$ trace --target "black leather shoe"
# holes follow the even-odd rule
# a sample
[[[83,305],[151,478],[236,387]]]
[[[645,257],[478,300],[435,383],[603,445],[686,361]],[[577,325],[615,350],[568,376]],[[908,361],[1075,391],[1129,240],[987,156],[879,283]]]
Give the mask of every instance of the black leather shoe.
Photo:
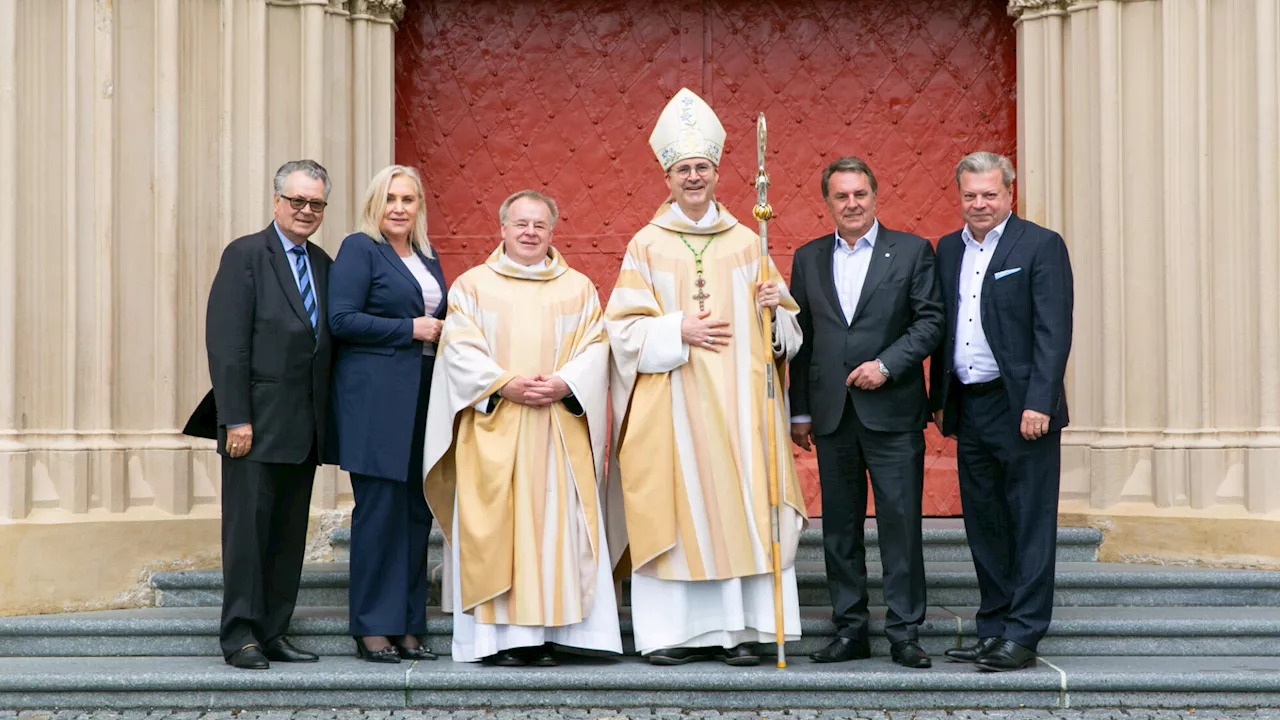
[[[992,637],[982,638],[975,644],[971,646],[946,650],[944,654],[949,660],[957,662],[973,663],[1003,641],[1001,637]]]
[[[407,635],[394,638],[389,638],[396,649],[399,656],[404,659],[409,660],[434,660],[438,659],[436,654],[425,647],[422,643],[421,638],[415,635]],[[416,644],[412,647],[406,647],[403,643],[407,640],[415,640]],[[396,642],[397,638],[400,642]]]
[[[236,668],[243,669],[264,670],[270,667],[269,661],[256,644],[250,644],[238,650],[225,659],[226,663]]]
[[[544,646],[530,649],[529,658],[529,664],[538,667],[551,667],[558,666],[559,662],[555,657],[551,647],[545,644]]]
[[[1037,656],[1035,651],[1009,640],[1003,640],[977,661],[977,666],[980,670],[992,672],[1014,671],[1037,666]]]
[[[270,661],[304,663],[317,662],[319,658],[316,654],[300,650],[292,645],[287,638],[281,636],[265,644],[264,654]]]
[[[433,652],[424,646],[420,646],[412,648],[397,646],[396,650],[399,656],[407,660],[435,660],[439,657]]]
[[[719,658],[725,663],[732,666],[754,666],[760,664],[760,658],[759,653],[754,643],[742,643],[734,647],[723,650]]]
[[[824,663],[843,662],[856,659],[868,659],[871,655],[869,640],[864,639],[858,640],[842,637],[838,637],[825,648],[815,653],[811,657],[814,662]]]
[[[908,668],[920,669],[932,667],[931,659],[925,652],[916,640],[905,640],[892,644],[891,649],[891,656],[894,662]]]
[[[396,649],[393,645],[389,644],[385,647],[374,650],[368,649],[360,638],[355,638],[355,642],[357,649],[357,656],[364,660],[369,662],[380,663],[397,664],[401,661]]]
[[[664,666],[679,665],[695,661],[712,659],[721,652],[719,648],[695,647],[675,647],[659,649],[646,656],[651,664]]]
[[[502,667],[518,667],[527,665],[527,660],[525,656],[516,649],[503,650],[485,658],[486,661],[494,665]]]

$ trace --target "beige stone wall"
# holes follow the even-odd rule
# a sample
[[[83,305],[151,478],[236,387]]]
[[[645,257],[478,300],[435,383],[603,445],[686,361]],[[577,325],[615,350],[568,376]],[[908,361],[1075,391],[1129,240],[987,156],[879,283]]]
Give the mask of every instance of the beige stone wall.
[[[1062,512],[1113,518],[1132,526],[1135,518],[1165,519],[1179,517],[1280,520],[1280,239],[1280,60],[1280,4],[1273,0],[1012,0],[1010,11],[1019,16],[1019,211],[1063,232],[1071,249],[1076,281],[1075,338],[1068,379],[1073,424],[1064,435]],[[1180,539],[1166,533],[1169,554],[1214,559],[1224,557],[1208,536],[1189,534]],[[1280,561],[1280,546],[1254,550],[1263,560]]]
[[[404,12],[401,0],[0,0],[0,567],[0,614],[145,603],[146,577],[156,568],[218,565],[219,466],[211,442],[182,437],[178,430],[210,385],[203,339],[207,292],[223,246],[236,236],[260,230],[270,220],[270,177],[282,162],[306,155],[327,166],[333,183],[330,208],[316,240],[332,253],[354,224],[353,207],[373,172],[394,159],[393,23]],[[313,501],[316,538],[350,506],[350,486],[341,474],[328,467],[318,475]]]
[[[401,0],[0,0],[0,569],[0,613],[145,604],[145,577],[156,568],[217,564],[218,465],[209,443],[182,437],[177,430],[209,385],[202,338],[206,292],[223,245],[269,221],[269,176],[282,161],[308,155],[327,165],[335,185],[319,242],[332,252],[353,223],[353,206],[368,177],[394,157],[393,41]],[[1077,287],[1075,341],[1068,381],[1074,423],[1064,436],[1063,523],[1096,524],[1108,532],[1107,558],[1280,565],[1280,330],[1280,3],[1275,0],[1009,0],[1018,21],[1019,212],[1064,233],[1072,251]],[[324,556],[324,533],[350,505],[349,484],[326,468],[315,486],[312,557]]]
[[[223,246],[235,236],[259,230],[270,220],[270,177],[279,163],[302,156],[315,158],[329,168],[335,190],[318,242],[332,252],[353,223],[353,205],[373,172],[393,159],[393,22],[403,9],[400,0],[296,0],[0,0],[0,163],[0,266],[0,520],[79,520],[151,507],[178,518],[218,502],[218,464],[210,442],[182,437],[178,429],[210,385],[202,339],[207,292]],[[322,473],[313,502],[319,508],[335,508],[349,491],[332,470]]]

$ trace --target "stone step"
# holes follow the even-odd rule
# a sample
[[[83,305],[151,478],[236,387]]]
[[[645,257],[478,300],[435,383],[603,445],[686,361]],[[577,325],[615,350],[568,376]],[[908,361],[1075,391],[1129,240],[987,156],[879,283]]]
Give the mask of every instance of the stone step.
[[[1052,655],[1107,656],[1142,654],[1170,656],[1280,656],[1280,608],[1244,607],[1057,608],[1049,633],[1039,650]],[[0,618],[0,657],[145,656],[218,656],[219,607],[199,608],[156,608]],[[353,655],[353,642],[348,633],[348,617],[346,607],[298,608],[289,633],[299,647],[327,656]],[[930,607],[920,630],[921,643],[928,653],[940,656],[944,650],[976,641],[975,607]],[[788,643],[788,653],[798,656],[810,654],[830,642],[834,634],[829,608],[802,607],[802,639]],[[441,655],[449,654],[453,620],[434,607],[428,610],[427,646]],[[871,633],[874,653],[887,656],[890,647],[884,636],[884,608],[871,608]],[[621,622],[626,650],[632,651],[630,612],[623,608]]]
[[[1062,606],[1280,606],[1280,572],[1092,562],[1061,562],[1056,569],[1055,605]],[[156,605],[163,607],[220,606],[222,597],[222,570],[209,570],[164,572],[153,575],[150,582],[156,590]],[[943,606],[976,606],[980,603],[975,572],[971,563],[938,562],[925,564],[929,604]],[[304,565],[298,602],[299,606],[343,606],[347,604],[348,565],[340,561]],[[828,606],[829,600],[824,565],[817,562],[797,562],[796,569],[801,606]],[[884,605],[880,564],[867,563],[870,605]],[[429,598],[439,598],[439,578],[434,578]],[[624,581],[621,605],[628,605],[629,581]]]
[[[346,657],[302,665],[275,664],[270,671],[236,671],[215,658],[0,658],[0,706],[12,710],[35,708],[133,708],[236,709],[250,707],[328,708],[479,707],[781,709],[785,708],[964,709],[1001,708],[1255,708],[1280,706],[1280,657],[1199,658],[1144,656],[1103,657],[1045,656],[1035,669],[1012,673],[986,674],[969,665],[941,662],[930,670],[907,670],[882,657],[851,663],[819,665],[797,658],[783,671],[769,664],[753,668],[734,668],[711,662],[672,668],[654,667],[638,659],[573,659],[556,668],[501,668],[441,661],[380,665]]]
[[[962,521],[958,519],[926,519],[922,533],[925,562],[972,562]],[[1057,543],[1057,561],[1062,562],[1082,562],[1097,561],[1103,533],[1095,528],[1059,527]],[[822,532],[819,520],[802,533],[797,553],[798,561],[823,561]],[[337,561],[344,561],[349,558],[350,540],[350,528],[343,527],[331,530],[330,541]],[[869,520],[865,531],[867,562],[880,562],[878,531],[873,520]],[[429,560],[434,566],[442,560],[443,534],[434,526],[429,539]]]

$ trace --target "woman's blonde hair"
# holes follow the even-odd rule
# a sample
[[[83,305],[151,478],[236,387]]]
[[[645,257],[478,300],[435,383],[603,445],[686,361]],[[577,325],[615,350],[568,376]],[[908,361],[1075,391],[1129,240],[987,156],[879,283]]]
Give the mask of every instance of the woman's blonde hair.
[[[411,180],[419,199],[419,210],[408,236],[410,246],[428,257],[435,257],[427,235],[425,197],[423,184],[416,169],[410,166],[390,165],[375,174],[366,191],[361,207],[359,230],[381,244],[387,242],[380,228],[380,223],[387,207],[387,196],[391,184],[396,177],[403,176]]]

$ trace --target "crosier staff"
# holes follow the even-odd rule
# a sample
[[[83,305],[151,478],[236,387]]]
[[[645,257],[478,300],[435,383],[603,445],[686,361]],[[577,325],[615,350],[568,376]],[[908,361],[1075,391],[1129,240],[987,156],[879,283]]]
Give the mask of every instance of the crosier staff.
[[[775,367],[772,355],[774,309],[766,306],[762,311],[762,338],[765,349],[766,407],[766,452],[771,510],[772,568],[777,654],[777,668],[786,668],[784,631],[780,531],[781,475],[778,471],[776,432],[776,396]],[[758,282],[769,282],[771,265],[768,252],[767,229],[768,220],[773,217],[773,211],[767,200],[768,176],[765,170],[766,142],[766,121],[762,111],[757,120],[758,171],[755,181],[757,201],[752,214],[758,222],[761,247],[758,276]]]

